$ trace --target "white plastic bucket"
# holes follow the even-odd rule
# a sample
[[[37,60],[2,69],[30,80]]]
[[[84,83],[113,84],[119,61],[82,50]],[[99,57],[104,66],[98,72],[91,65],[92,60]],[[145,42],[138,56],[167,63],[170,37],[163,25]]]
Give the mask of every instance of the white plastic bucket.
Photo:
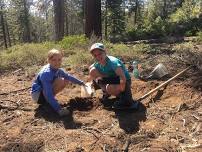
[[[161,78],[166,75],[169,74],[167,68],[161,63],[159,63],[149,75],[149,78]]]
[[[91,84],[90,82],[89,82],[84,85],[86,86],[81,86],[81,97],[83,98],[92,97],[94,93],[94,89],[92,89]]]

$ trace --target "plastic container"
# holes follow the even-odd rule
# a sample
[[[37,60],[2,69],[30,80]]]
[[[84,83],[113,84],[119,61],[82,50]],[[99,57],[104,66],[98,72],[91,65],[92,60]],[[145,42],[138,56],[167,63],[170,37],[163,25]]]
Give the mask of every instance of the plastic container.
[[[149,75],[148,78],[157,78],[158,79],[163,77],[164,76],[169,74],[167,68],[161,63],[159,63]]]
[[[92,90],[91,83],[86,83],[85,86],[81,86],[81,97],[84,98],[92,97],[95,91],[94,90],[93,88]]]
[[[132,65],[133,67],[133,75],[135,78],[139,78],[139,74],[138,65],[139,63],[137,61],[133,61]]]

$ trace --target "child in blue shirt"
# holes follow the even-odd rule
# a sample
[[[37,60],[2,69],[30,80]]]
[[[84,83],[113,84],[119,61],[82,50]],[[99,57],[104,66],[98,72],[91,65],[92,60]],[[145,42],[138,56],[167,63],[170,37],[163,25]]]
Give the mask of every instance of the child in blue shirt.
[[[62,61],[62,59],[63,55],[61,51],[54,49],[53,49],[48,52],[48,64],[43,67],[38,74],[32,85],[31,93],[33,100],[37,102],[39,104],[43,104],[44,102],[48,102],[53,109],[61,116],[68,115],[70,112],[66,109],[62,109],[55,97],[55,95],[64,89],[66,85],[70,83],[71,82],[80,85],[85,85],[84,82],[71,75],[64,71],[60,68]]]

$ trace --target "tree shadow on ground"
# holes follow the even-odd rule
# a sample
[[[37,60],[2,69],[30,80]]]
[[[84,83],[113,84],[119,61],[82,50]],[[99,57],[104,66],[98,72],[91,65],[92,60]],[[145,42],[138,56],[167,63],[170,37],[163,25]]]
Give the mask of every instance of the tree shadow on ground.
[[[192,73],[191,77],[190,86],[199,91],[201,91],[202,89],[202,71],[198,71],[194,73]]]
[[[146,119],[146,107],[141,103],[140,102],[137,110],[132,109],[134,110],[115,110],[115,112],[117,119],[118,119],[120,128],[121,128],[127,133],[137,133],[135,132],[139,131],[140,124],[138,124],[142,121],[145,121]]]
[[[158,90],[157,91],[157,92],[153,99],[152,98],[153,102],[159,101],[162,96],[163,96],[164,92],[166,89],[168,85],[169,84],[166,85],[162,88]]]
[[[76,122],[73,117],[73,111],[76,110],[83,111],[87,111],[93,108],[93,103],[90,99],[78,98],[73,98],[75,99],[71,99],[68,104],[61,105],[63,106],[61,107],[66,108],[70,110],[70,114],[67,116],[60,117],[52,108],[48,103],[42,104],[44,105],[39,105],[37,109],[35,109],[35,117],[38,118],[43,118],[48,121],[55,123],[58,122],[62,122],[64,125],[65,129],[76,129],[81,128],[82,124],[81,122]]]

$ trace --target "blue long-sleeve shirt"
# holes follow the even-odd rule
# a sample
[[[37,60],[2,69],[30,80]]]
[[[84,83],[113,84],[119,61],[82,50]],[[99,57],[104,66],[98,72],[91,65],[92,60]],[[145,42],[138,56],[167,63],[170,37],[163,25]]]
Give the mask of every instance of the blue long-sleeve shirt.
[[[58,112],[61,108],[61,107],[57,100],[55,99],[53,91],[53,83],[56,78],[63,78],[67,80],[72,82],[73,83],[81,85],[83,84],[83,81],[80,80],[69,74],[65,72],[61,69],[55,69],[50,66],[50,64],[48,64],[44,66],[38,74],[32,85],[31,93],[37,92],[41,92],[42,91],[44,96],[49,103],[56,112]]]

